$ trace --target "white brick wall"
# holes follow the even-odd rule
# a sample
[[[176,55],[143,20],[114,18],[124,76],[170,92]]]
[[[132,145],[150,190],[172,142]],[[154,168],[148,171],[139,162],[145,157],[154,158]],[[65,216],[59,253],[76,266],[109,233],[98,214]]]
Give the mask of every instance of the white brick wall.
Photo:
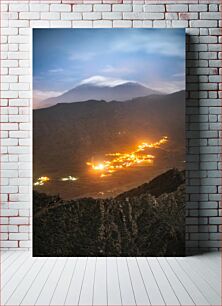
[[[52,0],[48,1],[28,0],[12,1],[1,1],[1,129],[1,247],[13,249],[31,247],[31,229],[31,187],[32,183],[31,174],[31,91],[32,85],[31,28],[36,27],[166,27],[186,27],[187,37],[187,144],[187,222],[187,249],[189,253],[198,249],[207,250],[217,250],[221,244],[221,211],[220,207],[221,193],[220,133],[221,115],[221,77],[222,73],[221,62],[221,31],[220,27],[221,9],[220,0],[121,0]]]

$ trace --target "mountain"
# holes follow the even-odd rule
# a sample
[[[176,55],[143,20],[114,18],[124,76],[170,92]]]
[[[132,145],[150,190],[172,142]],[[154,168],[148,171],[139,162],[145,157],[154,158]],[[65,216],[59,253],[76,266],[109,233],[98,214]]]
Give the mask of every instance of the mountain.
[[[81,198],[76,200],[66,201],[54,196],[48,196],[42,193],[34,192],[33,198],[34,204],[33,233],[33,252],[34,256],[184,256],[185,236],[185,184],[181,181],[180,174],[183,178],[183,173],[173,168],[174,178],[174,192],[166,192],[165,186],[171,172],[164,173],[157,177],[151,182],[137,188],[140,192],[129,197],[101,199],[85,198]],[[160,182],[158,196],[155,196],[150,193],[150,189],[154,182]]]
[[[57,97],[49,98],[39,103],[39,105],[43,104],[45,108],[59,103],[64,103],[77,102],[89,100],[99,100],[110,101],[114,100],[119,101],[123,101],[131,99],[137,97],[141,97],[150,95],[154,94],[158,94],[158,92],[135,82],[128,82],[123,84],[115,86],[109,87],[111,86],[100,86],[92,84],[83,84],[76,87],[68,91]]]
[[[141,196],[140,195],[145,193],[149,193],[152,195],[157,197],[164,193],[168,193],[176,191],[177,189],[180,185],[185,183],[185,171],[180,171],[177,169],[171,169],[166,172],[156,177],[148,183],[145,183],[138,187],[132,189],[117,196],[116,198],[119,200],[126,198],[137,196]]]

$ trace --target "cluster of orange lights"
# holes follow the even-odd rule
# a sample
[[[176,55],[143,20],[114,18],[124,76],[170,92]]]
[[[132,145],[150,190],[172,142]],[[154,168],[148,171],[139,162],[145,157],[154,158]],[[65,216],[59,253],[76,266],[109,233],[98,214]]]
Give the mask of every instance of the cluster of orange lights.
[[[144,142],[137,146],[135,150],[131,152],[127,153],[111,153],[105,154],[106,159],[102,162],[88,162],[86,163],[94,173],[98,173],[100,177],[104,177],[109,176],[113,173],[117,171],[122,170],[140,165],[152,165],[156,156],[143,152],[151,148],[157,149],[168,142],[168,137],[164,136],[158,142],[150,143]],[[42,186],[52,180],[57,180],[65,182],[68,181],[77,181],[79,178],[69,175],[70,176],[54,179],[50,178],[46,176],[43,176],[39,178],[34,182],[34,186]]]
[[[145,150],[151,148],[158,148],[162,145],[167,143],[168,142],[168,138],[169,137],[165,136],[164,137],[159,140],[159,141],[152,143],[148,143],[144,142],[141,144],[137,146],[135,150],[129,153],[109,153],[104,155],[108,158],[102,162],[97,163],[91,162],[87,162],[86,164],[91,167],[91,168],[95,173],[99,173],[101,178],[102,177],[109,176],[113,173],[119,170],[127,169],[127,168],[136,166],[140,164],[145,164],[152,165],[154,160],[155,156],[150,154],[144,153]]]
[[[52,179],[46,176],[43,176],[37,179],[35,183],[34,181],[34,186],[42,186],[49,182],[50,181],[64,181],[62,182],[71,181],[76,181],[79,179],[76,177],[74,177],[70,175],[67,177],[60,178],[54,179]]]

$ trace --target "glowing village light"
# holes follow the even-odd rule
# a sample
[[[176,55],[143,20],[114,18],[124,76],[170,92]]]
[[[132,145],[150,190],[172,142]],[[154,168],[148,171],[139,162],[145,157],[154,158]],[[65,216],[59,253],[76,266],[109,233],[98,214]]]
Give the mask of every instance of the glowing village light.
[[[76,181],[79,179],[77,177],[69,176],[67,177],[61,178],[61,181]]]
[[[105,160],[102,162],[97,163],[91,162],[87,162],[86,164],[91,167],[91,169],[95,171],[95,173],[99,172],[100,173],[100,177],[105,177],[108,173],[110,176],[110,174],[119,170],[124,169],[135,166],[136,165],[144,163],[152,165],[155,158],[155,156],[150,154],[146,154],[142,153],[145,149],[150,148],[158,148],[162,145],[168,142],[168,138],[167,136],[163,136],[159,141],[153,143],[149,143],[143,142],[142,144],[138,145],[135,151],[128,153],[108,153],[104,155],[110,158],[113,157],[113,159],[109,160]]]
[[[38,178],[36,182],[35,181],[34,186],[41,186],[45,184],[46,182],[50,181],[50,178],[46,176],[41,176],[43,177]]]

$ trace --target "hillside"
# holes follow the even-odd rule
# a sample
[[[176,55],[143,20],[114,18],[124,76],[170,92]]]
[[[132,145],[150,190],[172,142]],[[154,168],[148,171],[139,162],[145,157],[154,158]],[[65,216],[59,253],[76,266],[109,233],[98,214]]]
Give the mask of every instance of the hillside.
[[[90,101],[71,103],[61,103],[55,106],[49,108],[34,110],[33,114],[34,138],[33,147],[34,157],[34,174],[36,178],[42,175],[48,175],[61,176],[67,173],[72,169],[76,176],[85,171],[85,162],[95,155],[102,155],[108,152],[118,152],[120,148],[126,149],[144,139],[156,140],[167,134],[171,141],[171,149],[180,152],[183,156],[184,148],[184,122],[185,94],[183,91],[174,94],[163,96],[151,96],[133,99],[123,102],[118,102],[114,101],[110,102],[90,100]]]
[[[183,256],[184,252],[185,188],[182,173],[175,169],[173,170],[175,181],[170,185],[174,192],[166,191],[167,184],[159,185],[160,182],[165,183],[165,180],[169,174],[164,173],[151,182],[145,185],[136,189],[141,191],[136,194],[129,191],[127,196],[121,195],[121,200],[120,197],[105,199],[82,198],[77,200],[65,201],[58,197],[48,196],[34,191],[34,216],[33,220],[34,232],[33,242],[34,250],[34,256]],[[149,190],[155,190],[159,188],[158,196],[151,195]],[[160,192],[161,186],[163,186],[162,193]]]

